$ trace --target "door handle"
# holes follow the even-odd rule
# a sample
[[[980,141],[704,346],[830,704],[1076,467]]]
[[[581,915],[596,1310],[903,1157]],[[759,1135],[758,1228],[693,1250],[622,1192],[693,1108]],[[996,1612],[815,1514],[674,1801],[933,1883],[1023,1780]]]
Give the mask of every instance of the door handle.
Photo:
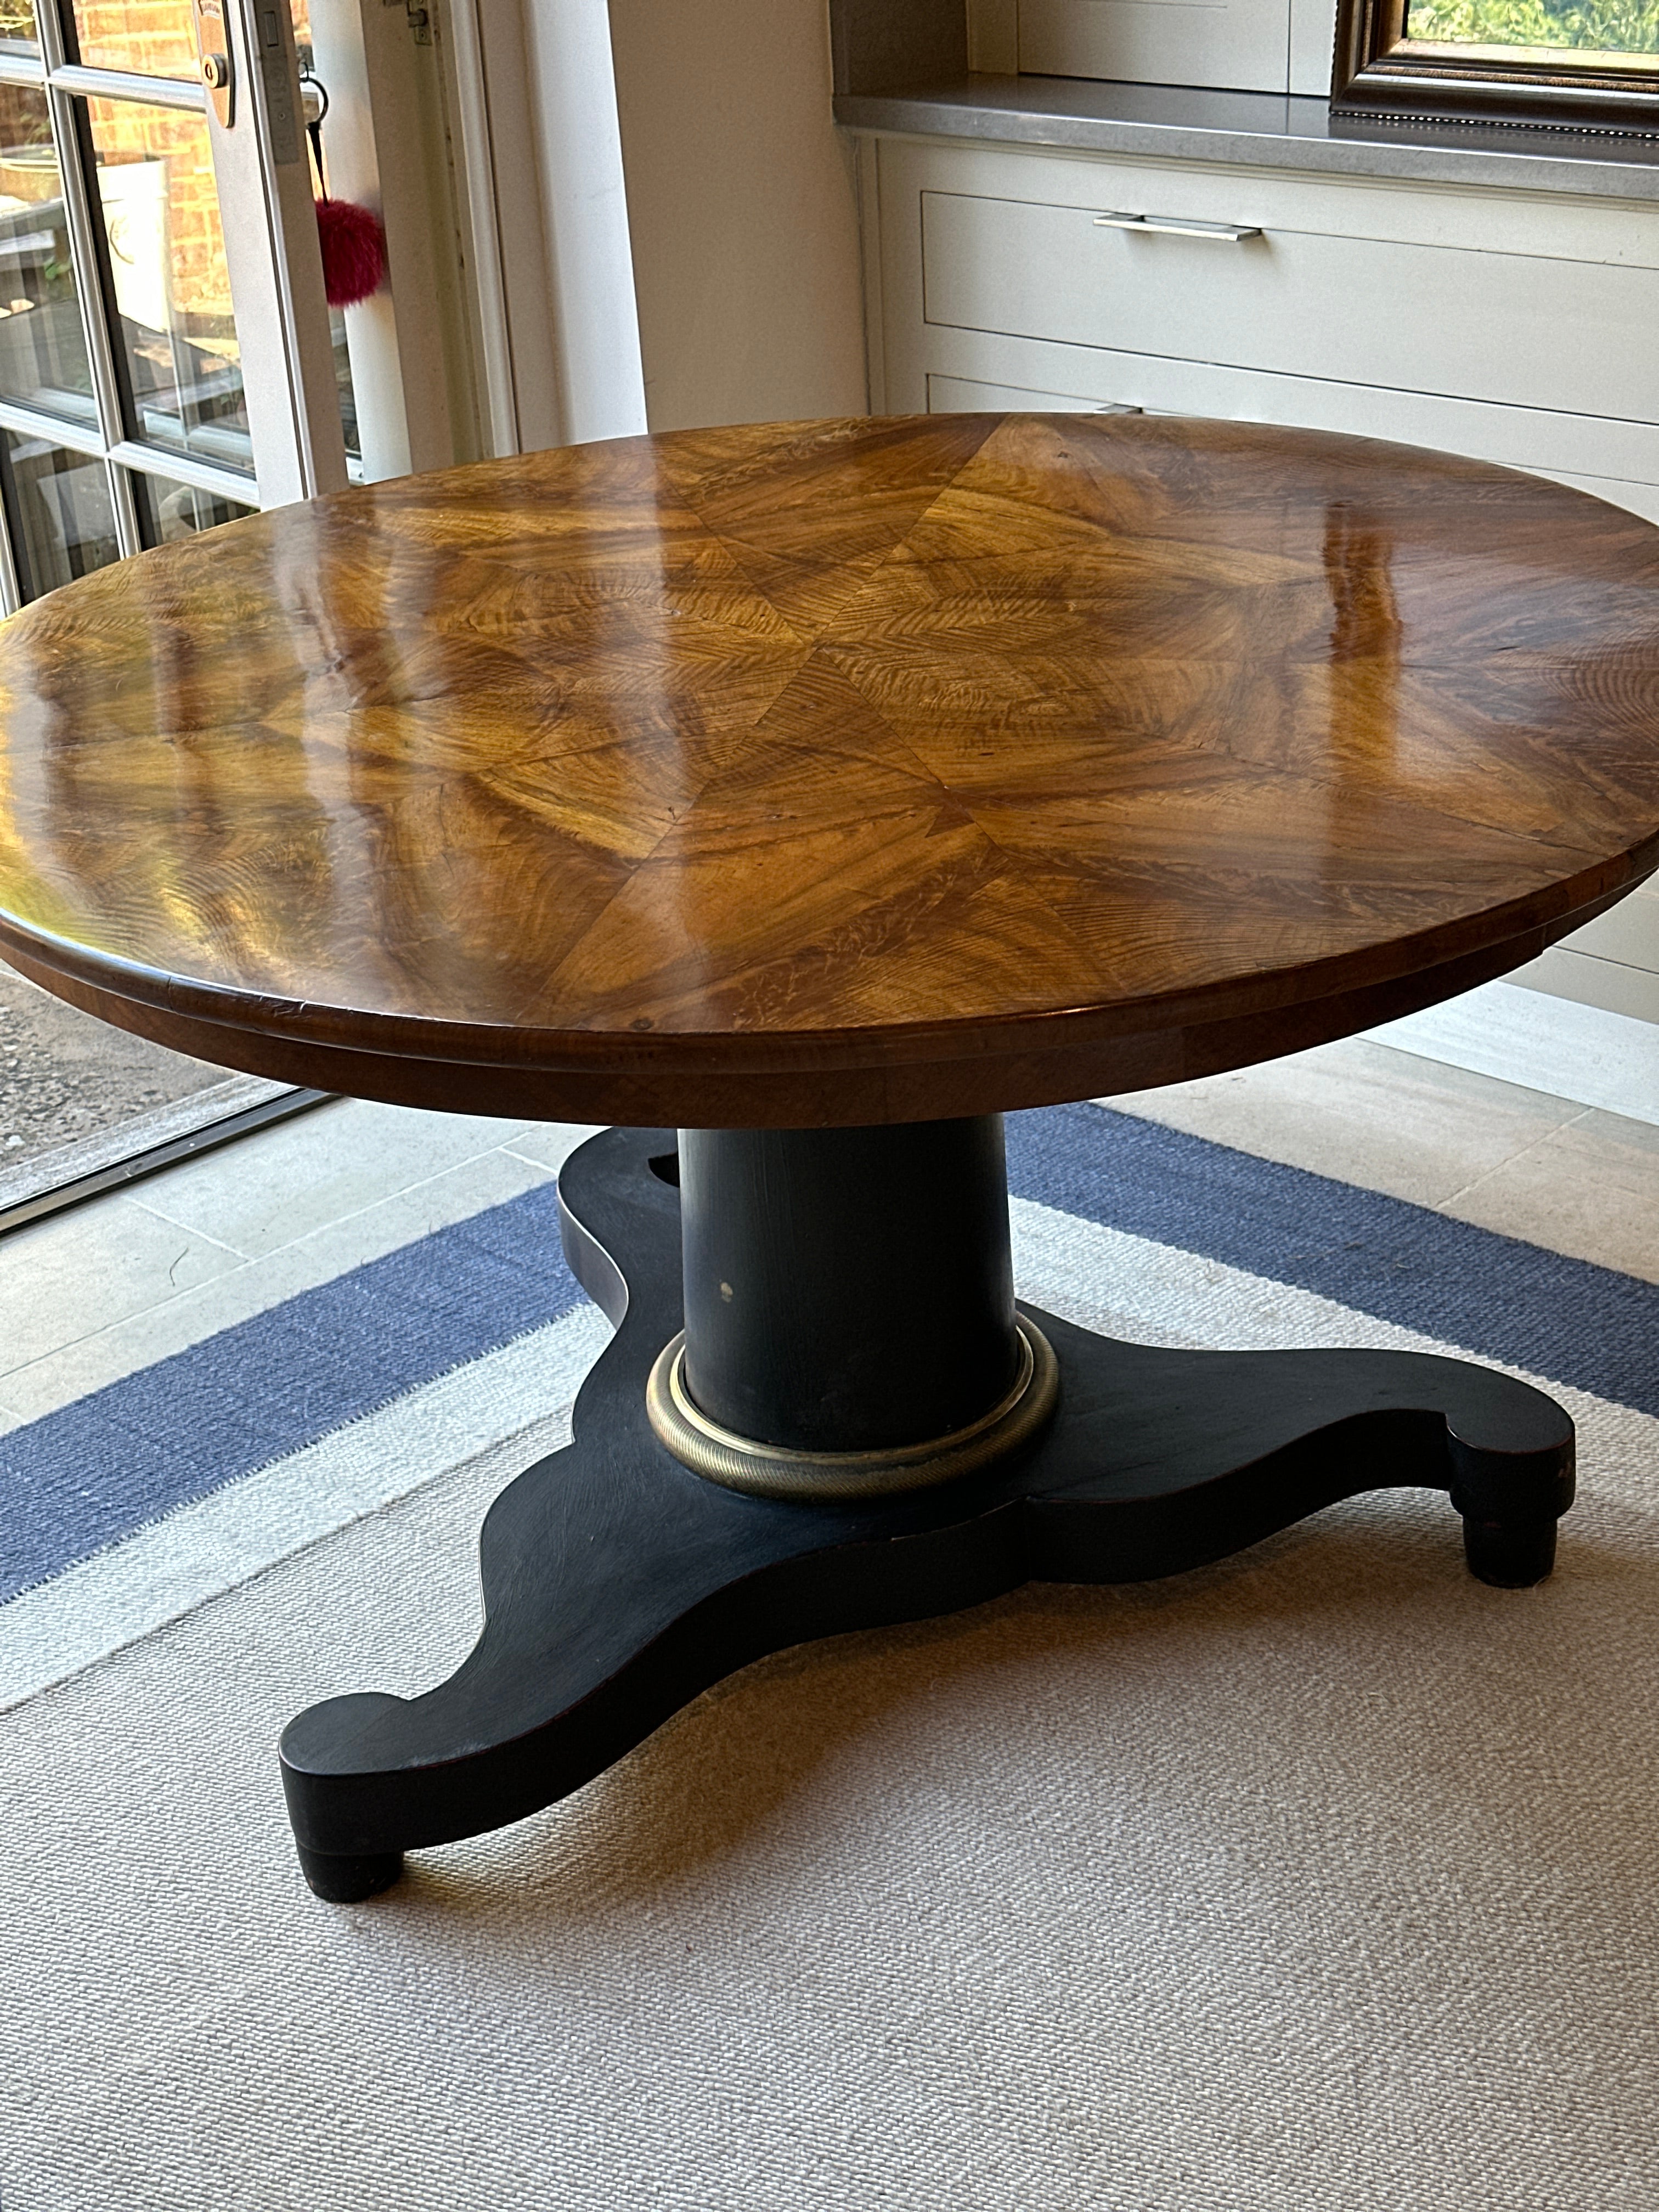
[[[1238,242],[1263,235],[1261,227],[1207,222],[1195,220],[1112,212],[1094,217],[1094,227],[1107,227],[1124,230],[1141,231],[1212,239],[1227,242]]]

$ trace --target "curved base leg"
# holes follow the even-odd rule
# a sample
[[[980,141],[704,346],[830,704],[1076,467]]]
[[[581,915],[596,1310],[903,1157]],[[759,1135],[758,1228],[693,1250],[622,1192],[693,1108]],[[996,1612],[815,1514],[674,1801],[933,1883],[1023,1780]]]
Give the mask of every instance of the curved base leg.
[[[480,1538],[487,1623],[475,1650],[450,1680],[413,1700],[368,1692],[333,1699],[299,1716],[283,1739],[283,1779],[305,1875],[319,1896],[350,1902],[395,1881],[403,1850],[475,1834],[525,1816],[588,1781],[711,1683],[763,1654],[825,1634],[921,1618],[979,1602],[1030,1579],[1114,1583],[1166,1575],[1223,1558],[1337,1499],[1379,1486],[1437,1486],[1463,1516],[1470,1569],[1486,1582],[1518,1587],[1549,1572],[1557,1519],[1572,1499],[1572,1427],[1565,1412],[1543,1394],[1472,1362],[1370,1351],[1190,1352],[1112,1342],[1046,1315],[1033,1316],[1060,1359],[1060,1405],[1050,1427],[1014,1459],[934,1489],[840,1502],[782,1500],[731,1490],[693,1474],[658,1441],[646,1417],[645,1380],[659,1349],[680,1327],[679,1224],[669,1133],[611,1130],[574,1153],[561,1179],[568,1250],[578,1274],[618,1328],[576,1400],[572,1445],[532,1467],[497,1498]]]

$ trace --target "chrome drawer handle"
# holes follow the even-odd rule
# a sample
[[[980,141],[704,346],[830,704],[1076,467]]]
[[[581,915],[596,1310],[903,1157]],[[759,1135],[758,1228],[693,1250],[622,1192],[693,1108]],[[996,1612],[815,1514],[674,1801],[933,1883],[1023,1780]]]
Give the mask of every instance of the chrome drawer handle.
[[[1114,212],[1096,216],[1093,226],[1215,239],[1230,242],[1237,242],[1263,235],[1260,227],[1213,223],[1180,218],[1165,218]]]

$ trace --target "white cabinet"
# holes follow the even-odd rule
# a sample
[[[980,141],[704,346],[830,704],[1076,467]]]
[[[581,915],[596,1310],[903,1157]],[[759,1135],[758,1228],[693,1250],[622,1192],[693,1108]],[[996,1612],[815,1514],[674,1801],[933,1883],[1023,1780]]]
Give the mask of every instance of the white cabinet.
[[[1331,85],[1335,0],[967,0],[973,69],[1175,85],[1326,94]]]
[[[872,149],[872,404],[896,411],[945,406],[929,380],[959,380],[1107,404],[1359,432],[1533,470],[1577,483],[1659,520],[1659,226],[1650,206],[1096,157],[1072,157],[884,140]],[[1119,228],[1127,216],[1174,228]]]
[[[1030,73],[1282,92],[1286,88],[1288,0],[1018,0],[1018,67]]]
[[[1648,204],[1092,156],[892,139],[872,142],[865,152],[872,408],[891,412],[1029,407],[1132,408],[1359,433],[1525,468],[1573,483],[1659,522],[1659,222]],[[1518,979],[1616,1012],[1659,1021],[1659,893],[1632,899],[1553,951]]]
[[[1026,73],[1177,86],[1267,91],[1326,97],[1332,84],[1335,0],[965,0],[970,70],[992,74]]]
[[[1631,343],[1633,331],[1659,331],[1659,268],[1602,265],[1341,232],[1341,191],[1286,220],[1268,220],[1247,185],[1214,184],[1196,216],[1136,176],[1112,175],[1113,193],[1090,207],[927,189],[920,194],[925,322],[1144,355],[1196,360],[1540,409],[1571,403],[1579,415],[1659,421],[1659,349]]]
[[[1591,492],[1659,522],[1659,432],[1646,425],[1600,423],[1595,418],[1238,369],[1222,365],[1100,351],[1080,362],[1074,349],[1034,348],[1014,342],[989,350],[973,378],[946,369],[928,371],[916,411],[941,412],[1019,407],[1041,411],[1116,410],[1259,422],[1360,434],[1523,468]],[[940,349],[945,360],[956,359],[955,348]]]
[[[927,379],[927,413],[1016,410],[1024,413],[1131,412],[1145,411],[1131,404],[1089,398],[1074,393],[1051,392],[975,380],[930,374]]]

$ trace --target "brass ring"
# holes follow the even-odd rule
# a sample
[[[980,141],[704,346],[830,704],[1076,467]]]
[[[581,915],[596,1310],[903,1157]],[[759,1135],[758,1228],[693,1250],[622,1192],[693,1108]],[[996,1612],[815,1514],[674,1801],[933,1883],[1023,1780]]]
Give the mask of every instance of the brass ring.
[[[654,1363],[646,1388],[647,1409],[652,1427],[664,1445],[694,1472],[729,1487],[757,1495],[800,1501],[855,1499],[937,1485],[984,1468],[1033,1437],[1054,1414],[1059,1390],[1059,1364],[1045,1336],[1022,1314],[1015,1321],[1022,1356],[1016,1382],[998,1403],[976,1420],[943,1436],[902,1447],[848,1452],[803,1451],[746,1438],[710,1420],[692,1401],[684,1384],[684,1334],[672,1338]]]

